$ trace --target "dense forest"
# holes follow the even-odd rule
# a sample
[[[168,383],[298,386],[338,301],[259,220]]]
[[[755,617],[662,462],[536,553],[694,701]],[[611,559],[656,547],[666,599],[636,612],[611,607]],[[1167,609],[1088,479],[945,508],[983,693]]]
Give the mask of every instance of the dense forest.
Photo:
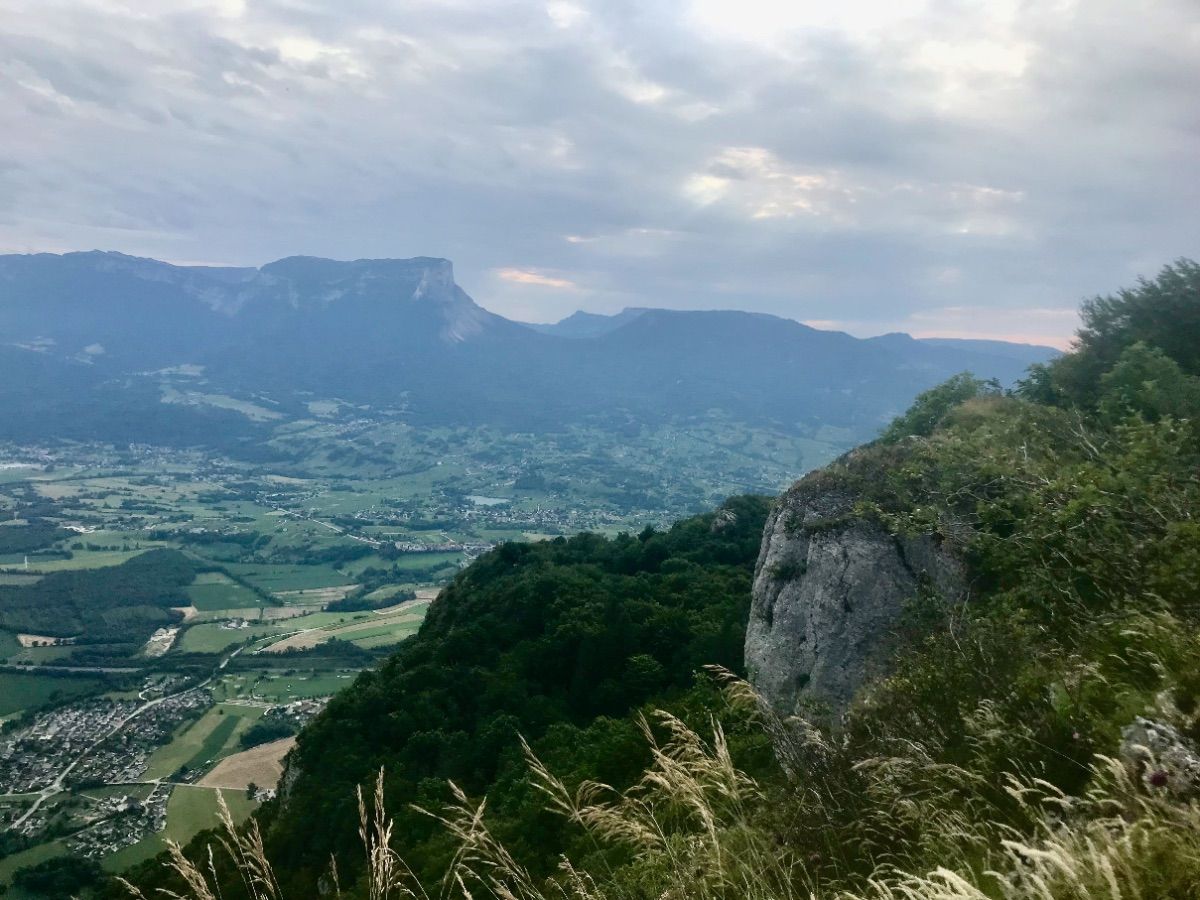
[[[182,589],[195,579],[195,571],[191,562],[179,551],[155,549],[135,556],[120,565],[86,570],[69,570],[50,573],[34,583],[23,585],[0,585],[0,628],[55,637],[74,637],[87,642],[144,640],[157,628],[179,621],[182,616],[170,608],[190,604]]]
[[[1013,393],[965,374],[925,394],[875,442],[808,478],[862,498],[856,512],[899,534],[930,534],[955,547],[970,568],[971,602],[950,606],[917,595],[889,673],[868,686],[832,731],[777,717],[736,680],[719,690],[694,675],[707,662],[738,670],[751,575],[766,504],[748,497],[666,531],[608,541],[589,535],[537,545],[505,545],[466,569],[435,604],[420,634],[377,672],[364,675],[303,733],[284,800],[259,816],[283,896],[310,896],[334,857],[345,897],[421,896],[399,856],[433,894],[527,898],[804,898],[1100,900],[1200,897],[1200,675],[1200,266],[1182,261],[1129,290],[1087,302],[1075,351],[1031,373]],[[363,867],[354,790],[384,768],[380,797],[395,825],[373,830],[369,800],[363,830],[373,865]],[[640,722],[633,714],[653,707],[677,713]],[[240,880],[228,872],[225,897],[242,897]],[[138,874],[148,884],[168,877],[149,868]]]
[[[0,555],[8,554],[27,553],[47,548],[62,539],[72,536],[72,532],[39,518],[30,518],[24,527],[0,528]]]

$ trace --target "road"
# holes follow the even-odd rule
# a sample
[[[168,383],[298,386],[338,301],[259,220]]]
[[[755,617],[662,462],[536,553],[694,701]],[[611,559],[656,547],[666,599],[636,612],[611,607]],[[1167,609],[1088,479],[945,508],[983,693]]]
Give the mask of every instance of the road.
[[[385,542],[354,534],[344,528],[298,512],[266,502],[274,510],[284,515],[307,521],[332,531],[344,537],[376,547],[382,546]]]
[[[147,701],[137,708],[84,750],[67,766],[57,776],[54,781],[39,792],[32,806],[21,816],[14,821],[11,827],[15,830],[21,826],[38,811],[45,801],[61,792],[64,786],[67,776],[103,742],[118,732],[134,719],[163,702],[193,690],[201,689],[213,682],[228,664],[243,649],[239,647],[221,660],[210,675],[204,681],[180,691]]]

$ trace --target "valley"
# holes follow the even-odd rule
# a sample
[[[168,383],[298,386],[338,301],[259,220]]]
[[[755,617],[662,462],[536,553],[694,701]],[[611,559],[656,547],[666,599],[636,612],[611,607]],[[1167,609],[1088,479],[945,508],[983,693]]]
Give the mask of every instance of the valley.
[[[214,821],[218,791],[239,820],[270,796],[293,734],[363,670],[374,667],[417,629],[440,586],[479,554],[503,541],[545,540],[586,530],[614,534],[665,524],[735,493],[772,492],[843,450],[843,436],[830,428],[819,440],[763,429],[733,431],[721,417],[618,434],[580,427],[557,434],[504,434],[488,428],[418,428],[333,401],[312,401],[313,419],[281,418],[265,447],[275,458],[265,464],[198,448],[66,442],[0,445],[0,815],[5,831],[0,882],[22,867],[65,853],[95,859],[114,873],[161,852],[167,838],[184,841]]]

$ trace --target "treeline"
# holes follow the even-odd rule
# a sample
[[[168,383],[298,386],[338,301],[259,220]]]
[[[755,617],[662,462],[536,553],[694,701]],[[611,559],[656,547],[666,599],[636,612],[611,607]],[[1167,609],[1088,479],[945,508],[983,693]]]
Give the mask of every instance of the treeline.
[[[6,525],[0,528],[0,554],[8,554],[29,553],[47,548],[57,542],[73,536],[73,532],[41,519],[31,519],[24,525]]]
[[[195,570],[188,558],[178,551],[157,549],[136,556],[117,566],[49,573],[35,583],[24,585],[0,585],[0,626],[10,630],[99,642],[144,639],[156,628],[179,621],[181,615],[169,608],[190,604],[183,589],[195,579]]]
[[[329,602],[324,608],[326,612],[349,612],[377,610],[415,599],[416,593],[411,589],[397,592],[383,599],[375,600],[368,599],[369,592],[362,590],[341,599]]]
[[[299,729],[298,725],[293,721],[282,717],[265,716],[243,732],[239,739],[239,744],[242,749],[248,749],[295,735]]]

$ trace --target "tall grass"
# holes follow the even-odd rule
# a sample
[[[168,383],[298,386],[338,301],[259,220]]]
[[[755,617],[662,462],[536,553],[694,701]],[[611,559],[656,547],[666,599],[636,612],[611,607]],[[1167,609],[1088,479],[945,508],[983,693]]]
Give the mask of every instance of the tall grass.
[[[532,784],[545,795],[547,807],[590,835],[600,847],[623,847],[632,861],[605,871],[586,871],[564,858],[554,878],[535,879],[487,827],[486,800],[474,802],[452,784],[452,803],[428,814],[452,836],[458,850],[433,893],[439,898],[519,900],[623,900],[637,898],[720,900],[1178,900],[1200,897],[1200,806],[1151,787],[1116,759],[1097,757],[1087,793],[1073,798],[1034,776],[1011,774],[990,792],[968,768],[937,763],[928,748],[910,741],[897,755],[852,761],[805,723],[776,718],[746,684],[725,676],[729,700],[756,708],[792,777],[766,789],[735,766],[722,725],[714,720],[707,738],[666,711],[640,722],[652,759],[639,780],[625,791],[587,780],[572,790],[524,745]],[[392,823],[385,810],[382,770],[369,802],[359,789],[359,834],[366,859],[364,874],[351,893],[344,895],[333,863],[320,895],[374,900],[431,899],[392,845]],[[222,804],[220,849],[232,860],[250,900],[283,900],[255,822],[240,831]],[[183,893],[162,892],[175,900],[221,900],[213,851],[198,865],[171,843],[169,864],[187,887]],[[831,835],[846,843],[832,858],[859,856],[869,871],[862,876],[827,859]],[[986,706],[975,716],[982,744],[1002,739]],[[930,859],[927,870],[906,870],[901,863]],[[135,886],[127,885],[134,897],[148,900]]]

